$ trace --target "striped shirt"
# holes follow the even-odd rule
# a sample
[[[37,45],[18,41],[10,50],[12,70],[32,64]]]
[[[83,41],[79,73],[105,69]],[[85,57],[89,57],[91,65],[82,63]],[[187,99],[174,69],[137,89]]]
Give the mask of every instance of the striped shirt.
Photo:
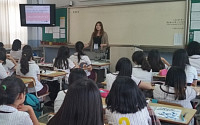
[[[33,125],[32,120],[30,118],[29,114],[27,112],[19,111],[15,108],[10,106],[5,105],[1,105],[0,107],[0,111],[3,112],[9,112],[7,113],[0,113],[0,124],[3,125]]]
[[[113,113],[109,110],[106,109],[106,115],[105,115],[107,119],[109,124],[116,125],[127,125],[129,123],[131,125],[152,125],[151,118],[150,119],[149,113],[147,109],[147,107],[143,108],[142,110],[135,113],[130,113],[124,114],[113,112]],[[122,124],[118,123],[121,121],[122,121]]]

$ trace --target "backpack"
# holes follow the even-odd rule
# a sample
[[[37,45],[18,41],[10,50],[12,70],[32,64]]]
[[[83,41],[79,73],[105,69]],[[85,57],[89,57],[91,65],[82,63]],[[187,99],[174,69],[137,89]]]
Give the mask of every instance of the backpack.
[[[37,118],[41,115],[41,110],[40,103],[38,99],[35,95],[27,93],[26,96],[24,103],[24,105],[28,105],[32,107]]]

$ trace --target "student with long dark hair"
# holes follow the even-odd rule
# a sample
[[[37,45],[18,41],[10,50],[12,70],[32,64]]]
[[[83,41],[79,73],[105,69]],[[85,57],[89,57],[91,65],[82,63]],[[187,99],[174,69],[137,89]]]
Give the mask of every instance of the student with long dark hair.
[[[86,54],[84,54],[83,50],[84,46],[83,42],[79,41],[75,44],[75,47],[76,53],[74,53],[74,54],[70,56],[70,58],[78,67],[82,68],[86,71],[87,75],[88,76],[89,76],[91,71],[92,71],[92,67],[91,62],[89,58]]]
[[[53,65],[56,69],[64,70],[65,72],[70,73],[70,69],[73,69],[75,66],[73,62],[69,59],[70,55],[69,57],[70,52],[69,48],[64,46],[61,46],[58,51],[57,56],[53,62],[54,62]]]
[[[125,118],[127,119],[126,121],[130,123],[128,124],[135,125],[151,125],[151,119],[149,115],[149,113],[147,109],[147,105],[145,97],[141,91],[137,86],[136,84],[130,77],[126,76],[118,76],[114,82],[110,91],[106,99],[107,108],[106,111],[106,117],[108,121],[109,125],[110,124],[116,125],[119,124],[119,121]]]
[[[36,89],[37,95],[39,96],[44,94],[48,92],[48,86],[46,84],[43,86],[40,81],[40,71],[39,67],[35,62],[34,60],[33,62],[33,55],[32,48],[28,45],[27,45],[23,47],[22,53],[22,57],[20,61],[20,63],[17,67],[16,72],[17,75],[22,76],[28,77],[32,77],[34,78],[36,83],[35,88],[34,90],[34,88],[28,88],[28,92],[30,93],[34,93]]]
[[[14,72],[16,69],[16,65],[17,65],[13,58],[9,56],[6,55],[6,49],[4,48],[0,48],[1,56],[0,60],[2,61],[2,65],[6,71],[8,76],[11,76]]]
[[[192,66],[190,64],[187,52],[185,52],[187,51],[183,49],[179,49],[175,51],[173,55],[172,64],[172,66],[176,66],[181,68],[185,71],[186,75],[186,81],[188,84],[189,85],[194,84],[192,85],[197,85],[197,81],[198,77],[197,70]]]
[[[101,98],[100,93],[97,87],[93,81],[89,79],[79,79],[81,80],[77,80],[71,85],[70,85],[65,97],[64,101],[61,107],[54,117],[51,119],[47,125],[57,125],[55,124],[62,125],[103,125],[103,113],[102,102]]]
[[[75,81],[80,79],[85,78],[87,77],[85,71],[83,69],[79,68],[74,68],[76,69],[72,69],[69,76],[68,80],[69,84],[69,86]],[[59,92],[54,102],[54,111],[55,113],[58,112],[58,111],[60,108],[62,104],[64,99],[67,92],[67,88],[66,90],[63,90]]]
[[[182,68],[174,66],[172,66],[169,70],[167,74],[166,79],[165,85],[156,85],[154,90],[153,93],[154,98],[161,101],[169,102],[179,104],[183,106],[184,108],[188,108],[192,109],[193,108],[190,102],[190,101],[196,97],[196,93],[194,89],[189,86],[187,86],[186,80],[186,76],[185,72]],[[195,122],[192,120],[190,124],[190,125],[194,125],[191,123]]]
[[[12,50],[10,52],[10,56],[14,58],[15,59],[19,60],[20,59],[22,54],[21,47],[21,41],[19,39],[15,39],[13,42],[12,46]]]
[[[152,87],[150,83],[146,83],[133,76],[132,75],[132,64],[130,60],[127,58],[123,57],[119,59],[117,63],[115,68],[116,72],[114,73],[112,73],[106,74],[106,79],[107,89],[110,90],[114,81],[117,78],[115,77],[122,76],[127,76],[133,79],[138,86],[139,88],[144,89],[152,89]]]
[[[4,46],[3,42],[0,42],[0,48],[4,48]]]
[[[6,56],[5,50],[4,52],[4,48],[0,47],[0,84],[2,80],[8,76],[7,71],[4,69],[3,64],[6,59],[5,54]]]
[[[89,43],[90,48],[91,52],[93,50],[99,50],[104,48],[102,47],[107,47],[109,45],[108,40],[108,36],[106,32],[104,31],[103,24],[101,21],[97,21],[99,22],[96,22],[93,33],[92,33]]]
[[[26,88],[25,85],[21,79],[14,77],[8,77],[4,79],[0,85],[0,123],[3,125],[39,125],[39,123],[31,106],[25,105],[23,104],[25,99],[25,92]]]
[[[133,61],[135,65],[133,66],[132,73],[133,76],[143,81],[148,82],[152,82],[152,71],[150,66],[143,51],[137,51],[133,53],[132,57],[132,61]]]
[[[149,51],[148,56],[148,61],[151,67],[153,73],[154,72],[158,72],[162,69],[164,69],[169,66],[171,65],[165,60],[165,59],[161,57],[159,51],[155,49],[151,49],[153,50]]]
[[[191,65],[192,66],[196,68],[198,74],[200,74],[200,43],[196,42],[197,41],[193,41],[189,43],[187,47],[187,52],[189,57],[189,61]]]

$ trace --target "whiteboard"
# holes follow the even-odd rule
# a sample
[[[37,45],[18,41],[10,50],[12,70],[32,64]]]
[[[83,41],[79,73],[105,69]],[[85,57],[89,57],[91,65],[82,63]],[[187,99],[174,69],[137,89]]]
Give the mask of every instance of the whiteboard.
[[[120,45],[134,45],[165,46],[169,46],[184,45],[184,39],[186,12],[186,1],[172,1],[170,2],[165,2],[143,3],[132,4],[120,5],[114,5],[86,7],[77,7],[68,9],[68,43],[75,43],[79,40],[85,42],[83,43],[88,43],[90,39],[91,35],[94,30],[95,23],[101,20],[104,26],[104,30],[108,33],[109,44]]]

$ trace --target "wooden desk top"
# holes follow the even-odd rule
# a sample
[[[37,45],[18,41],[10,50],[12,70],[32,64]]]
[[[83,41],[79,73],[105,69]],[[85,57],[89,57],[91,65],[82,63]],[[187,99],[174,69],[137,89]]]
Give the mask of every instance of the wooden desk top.
[[[149,103],[150,106],[159,107],[164,107],[178,109],[182,110],[181,114],[185,114],[186,113],[185,117],[183,118],[186,120],[182,121],[183,120],[178,121],[174,121],[169,119],[164,118],[160,118],[159,116],[159,120],[162,121],[171,123],[175,124],[184,125],[190,124],[189,123],[194,116],[196,112],[196,110],[194,109],[190,109],[181,107],[168,105],[155,103]]]
[[[52,77],[65,76],[67,73],[63,71],[49,71],[51,72],[41,73],[40,76],[45,77]]]
[[[91,64],[92,62],[92,66],[109,66],[110,64],[110,62],[102,61],[93,61],[92,59]]]
[[[53,68],[53,64],[51,63],[38,63],[38,66],[41,67],[46,67]]]

